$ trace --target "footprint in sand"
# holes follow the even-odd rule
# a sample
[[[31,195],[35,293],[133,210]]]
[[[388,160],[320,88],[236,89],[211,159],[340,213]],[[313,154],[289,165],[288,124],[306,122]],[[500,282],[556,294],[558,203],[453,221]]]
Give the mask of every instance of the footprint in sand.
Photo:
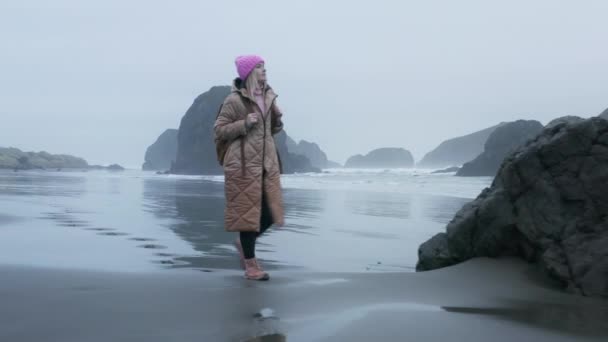
[[[155,253],[156,256],[165,257],[174,257],[178,256],[176,254],[168,253],[158,252],[160,253]]]
[[[45,215],[38,218],[44,219],[48,219],[58,222],[56,223],[58,226],[71,227],[84,227],[89,223],[86,221],[72,218],[72,216],[68,214],[58,213],[54,213],[46,212],[42,214]]]
[[[175,266],[181,266],[188,265],[188,263],[180,260],[162,259],[164,260],[153,260],[152,263],[157,264],[164,266],[170,267]]]
[[[65,220],[70,218],[70,216],[66,214],[54,213],[49,212],[45,212],[41,214],[45,215],[38,218],[44,219],[61,220]]]
[[[147,238],[133,237],[134,238],[129,238],[129,240],[144,242],[149,241],[156,241],[156,240],[151,238]]]
[[[85,228],[86,230],[99,231],[113,231],[117,229],[110,228],[94,227],[92,228]]]
[[[101,233],[97,233],[97,235],[114,236],[123,236],[128,235],[128,233],[120,232],[99,232]]]
[[[59,222],[62,222],[57,224],[60,226],[69,227],[83,227],[87,226],[87,222],[85,221],[68,220],[64,220]]]
[[[139,247],[149,249],[166,249],[167,247],[162,245],[152,244],[146,244],[142,245],[137,246]]]
[[[174,265],[175,263],[174,261],[170,260],[157,260],[153,262],[156,263],[164,265]]]

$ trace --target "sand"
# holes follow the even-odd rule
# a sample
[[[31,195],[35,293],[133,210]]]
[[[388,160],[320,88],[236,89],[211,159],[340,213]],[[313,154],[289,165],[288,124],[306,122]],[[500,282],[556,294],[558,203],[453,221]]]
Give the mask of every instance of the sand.
[[[567,294],[537,275],[532,266],[513,259],[476,259],[453,267],[422,273],[311,273],[291,271],[274,271],[270,282],[246,281],[238,271],[222,271],[207,273],[196,270],[173,270],[145,273],[120,273],[7,265],[0,266],[0,341],[79,341],[316,341],[604,341],[608,340],[608,301]]]

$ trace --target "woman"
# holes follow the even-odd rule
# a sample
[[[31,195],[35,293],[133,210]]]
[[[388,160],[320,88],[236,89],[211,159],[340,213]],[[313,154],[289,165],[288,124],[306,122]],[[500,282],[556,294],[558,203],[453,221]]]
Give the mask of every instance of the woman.
[[[225,212],[225,230],[240,233],[235,243],[241,259],[241,264],[245,269],[245,278],[255,280],[268,280],[269,276],[261,267],[255,256],[255,246],[257,238],[273,224],[280,226],[284,225],[284,216],[280,177],[280,163],[273,136],[284,128],[281,120],[282,114],[275,103],[277,96],[267,83],[264,60],[258,55],[237,56],[235,63],[239,77],[234,80],[232,92],[225,100],[221,108],[214,126],[215,138],[230,142],[223,161],[225,184],[226,207]]]

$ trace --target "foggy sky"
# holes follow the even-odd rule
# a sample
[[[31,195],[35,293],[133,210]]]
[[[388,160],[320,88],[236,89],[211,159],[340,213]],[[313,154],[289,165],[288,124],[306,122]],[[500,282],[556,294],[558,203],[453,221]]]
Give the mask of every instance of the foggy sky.
[[[412,152],[416,161],[446,139],[470,133],[506,121],[531,118],[544,123],[563,115],[593,116],[608,107],[608,1],[329,1],[125,1],[109,0],[94,2],[57,0],[53,1],[2,1],[0,7],[0,146],[81,156],[91,164],[117,163],[130,168],[141,168],[146,148],[167,128],[175,128],[195,97],[215,85],[228,85],[235,76],[234,56],[256,52],[265,58],[270,83],[279,95],[278,102],[284,112],[285,129],[292,138],[317,142],[331,159],[343,163],[349,156],[381,147],[404,147]]]

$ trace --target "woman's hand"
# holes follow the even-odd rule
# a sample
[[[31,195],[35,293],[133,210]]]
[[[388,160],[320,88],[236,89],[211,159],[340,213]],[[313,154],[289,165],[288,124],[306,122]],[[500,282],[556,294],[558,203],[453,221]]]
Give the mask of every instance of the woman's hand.
[[[249,129],[258,123],[258,113],[249,113],[246,118],[246,122],[245,122],[247,129]]]

